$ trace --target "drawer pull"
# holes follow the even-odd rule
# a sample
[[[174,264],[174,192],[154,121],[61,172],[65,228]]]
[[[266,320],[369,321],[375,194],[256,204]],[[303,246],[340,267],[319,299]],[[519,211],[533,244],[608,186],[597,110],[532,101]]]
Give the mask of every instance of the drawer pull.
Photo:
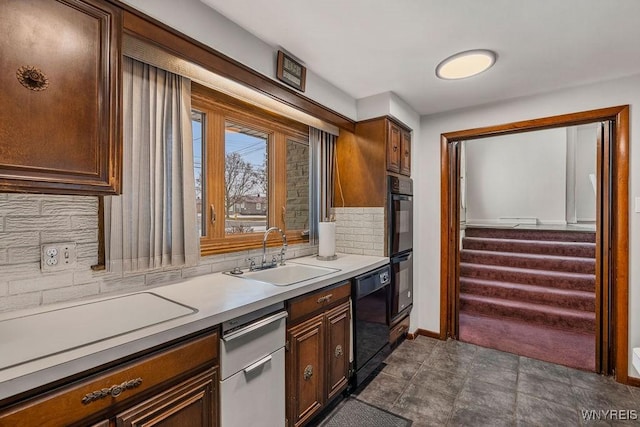
[[[249,374],[267,363],[272,360],[272,355],[267,356],[251,365],[250,365],[244,369],[244,373],[248,375]]]
[[[132,380],[126,381],[118,385],[114,385],[108,388],[104,388],[87,394],[83,397],[82,402],[85,405],[100,399],[110,396],[114,398],[118,397],[121,393],[127,390],[135,388],[141,385],[142,381],[142,378],[137,378]]]
[[[307,381],[312,377],[313,373],[313,369],[312,365],[307,365],[304,370],[303,375],[304,380]]]
[[[332,294],[328,294],[328,295],[318,298],[317,303],[319,304],[323,304],[321,303],[327,302],[332,298]]]

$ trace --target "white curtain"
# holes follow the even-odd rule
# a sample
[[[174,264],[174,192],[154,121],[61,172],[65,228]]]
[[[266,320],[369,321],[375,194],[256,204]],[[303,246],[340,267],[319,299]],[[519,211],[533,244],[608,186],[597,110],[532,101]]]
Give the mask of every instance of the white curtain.
[[[124,56],[123,69],[123,174],[122,196],[105,197],[105,223],[106,259],[108,271],[121,272],[141,271],[163,267],[196,265],[199,256],[198,237],[196,229],[196,221],[191,118],[191,97],[190,80]]]
[[[318,129],[310,127],[309,141],[311,152],[312,179],[310,179],[310,191],[312,203],[310,227],[310,234],[312,238],[312,242],[317,242],[317,238],[318,222],[327,220],[331,218],[331,207],[333,206],[334,188],[334,173],[336,136]]]

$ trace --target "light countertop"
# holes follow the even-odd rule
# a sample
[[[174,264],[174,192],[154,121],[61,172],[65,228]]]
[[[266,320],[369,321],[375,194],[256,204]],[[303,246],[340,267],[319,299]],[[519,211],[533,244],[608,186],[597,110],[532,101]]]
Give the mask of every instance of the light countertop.
[[[0,314],[0,339],[4,351],[10,351],[12,356],[4,360],[0,354],[0,366],[9,366],[0,370],[0,401],[15,395],[114,361],[222,323],[237,317],[362,274],[388,263],[389,259],[385,257],[339,254],[335,261],[321,261],[312,256],[288,260],[287,263],[312,265],[340,270],[323,276],[287,286],[279,286],[220,273],[209,274],[192,278],[176,283],[132,293],[137,298],[129,298],[130,303],[136,300],[142,302],[136,305],[116,304],[123,295],[107,297],[95,300],[52,305]],[[96,303],[113,310],[111,316],[118,318],[125,309],[129,317],[134,316],[140,327],[130,332],[118,333],[109,318],[75,317]],[[169,320],[159,321],[149,311],[156,307],[149,298],[149,293],[193,309]],[[86,344],[67,349],[61,338],[70,333],[70,324],[78,337],[86,336]],[[42,325],[42,333],[34,333],[33,340],[22,338],[19,329],[37,331],[38,324],[33,319],[47,319],[47,325]],[[62,350],[50,355],[42,347],[57,348]],[[144,298],[135,294],[147,294]]]

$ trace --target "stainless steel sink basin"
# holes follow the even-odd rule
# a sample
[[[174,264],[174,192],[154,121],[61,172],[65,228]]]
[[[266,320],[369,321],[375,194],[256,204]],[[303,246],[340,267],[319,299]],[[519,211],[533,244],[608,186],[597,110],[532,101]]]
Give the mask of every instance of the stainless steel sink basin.
[[[286,286],[340,271],[340,269],[320,267],[301,264],[287,263],[289,264],[268,269],[250,272],[245,272],[240,275],[234,275],[236,277],[264,282],[277,286]]]

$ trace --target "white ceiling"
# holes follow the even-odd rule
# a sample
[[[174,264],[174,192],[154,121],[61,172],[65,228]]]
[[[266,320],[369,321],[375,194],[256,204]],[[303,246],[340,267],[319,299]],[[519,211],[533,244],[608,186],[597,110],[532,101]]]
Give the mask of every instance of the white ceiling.
[[[273,46],[280,46],[301,60],[307,67],[356,99],[390,91],[394,92],[421,114],[429,114],[640,73],[640,0],[287,0],[202,0],[226,17]],[[499,55],[496,65],[485,73],[464,80],[444,81],[435,77],[435,68],[439,61],[457,52],[476,48],[491,49]]]

